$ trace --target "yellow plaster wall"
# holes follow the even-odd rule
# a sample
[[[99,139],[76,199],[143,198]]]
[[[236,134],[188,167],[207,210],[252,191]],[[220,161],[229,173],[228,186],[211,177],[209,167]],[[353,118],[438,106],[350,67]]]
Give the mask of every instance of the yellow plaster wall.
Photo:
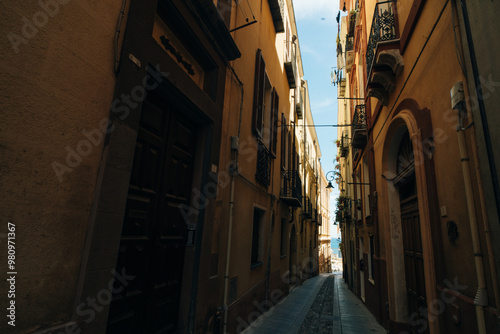
[[[388,116],[388,111],[406,98],[411,98],[417,101],[421,108],[429,108],[434,131],[435,151],[432,158],[436,173],[438,203],[428,203],[432,206],[446,206],[447,216],[440,219],[444,254],[435,254],[441,257],[445,265],[447,278],[451,281],[456,275],[460,283],[467,286],[466,290],[461,292],[473,298],[477,286],[472,251],[467,206],[465,201],[463,180],[456,131],[456,112],[451,112],[450,89],[456,82],[464,79],[456,58],[451,25],[451,8],[449,3],[444,13],[423,53],[398,100],[395,100],[411,70],[440,11],[444,5],[444,1],[434,2],[427,1],[404,56],[405,67],[403,72],[397,79],[397,86],[389,101],[389,106],[383,108],[373,130],[375,138],[379,136],[374,146],[377,175],[384,174],[382,156],[384,140],[391,117],[384,127],[383,122]],[[387,200],[382,193],[378,200],[381,229],[385,232],[386,239],[390,237],[390,218],[387,205]],[[447,220],[456,221],[459,231],[459,238],[454,246],[448,239],[446,225]],[[383,189],[387,181],[377,176],[377,189]],[[381,245],[382,256],[386,256],[387,250]],[[440,286],[444,282],[437,281]],[[372,98],[372,103],[377,101]]]
[[[81,131],[98,130],[100,121],[108,116],[116,79],[113,73],[113,38],[122,1],[95,2],[72,0],[51,9],[52,16],[46,14],[37,2],[1,2],[0,7],[1,16],[0,27],[2,35],[0,51],[2,80],[0,80],[0,188],[2,192],[0,207],[1,224],[5,227],[8,221],[16,224],[17,273],[16,302],[19,312],[16,329],[23,330],[55,320],[68,321],[73,312],[82,253],[102,148],[102,141],[96,146],[92,145],[91,152],[59,180],[52,167],[54,161],[66,165],[67,146],[74,150],[86,138]],[[23,35],[24,17],[32,23],[34,16],[40,20],[47,18],[47,23],[36,28],[38,33]],[[7,38],[8,34],[15,34],[27,42],[17,46],[17,53]],[[21,310],[29,310],[29,316],[21,316]]]

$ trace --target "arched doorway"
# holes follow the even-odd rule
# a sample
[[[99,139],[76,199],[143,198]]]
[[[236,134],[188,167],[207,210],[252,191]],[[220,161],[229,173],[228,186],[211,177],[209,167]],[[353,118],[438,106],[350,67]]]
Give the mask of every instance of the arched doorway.
[[[385,181],[381,183],[380,193],[384,195],[379,211],[380,221],[384,226],[384,241],[387,251],[387,273],[390,327],[394,332],[410,331],[422,333],[440,333],[440,317],[427,317],[428,304],[439,298],[437,290],[437,277],[443,277],[442,261],[433,254],[441,254],[441,235],[438,203],[432,151],[427,146],[432,146],[433,127],[429,109],[420,107],[416,101],[408,98],[403,100],[395,110],[392,119],[387,127],[383,146],[381,174]]]
[[[418,201],[418,197],[415,174],[415,160],[411,140],[407,129],[405,129],[401,139],[397,153],[396,169],[397,173],[393,181],[396,188],[399,194],[402,239],[404,259],[404,267],[406,290],[408,321],[411,333],[428,333],[427,318],[428,318],[427,309],[424,266],[424,261],[422,243],[422,239]]]

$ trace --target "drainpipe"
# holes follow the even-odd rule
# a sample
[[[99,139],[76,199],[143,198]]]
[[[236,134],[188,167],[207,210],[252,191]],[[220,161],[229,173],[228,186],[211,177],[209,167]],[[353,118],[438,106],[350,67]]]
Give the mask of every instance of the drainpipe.
[[[478,186],[479,196],[479,200],[481,207],[481,211],[483,219],[483,225],[486,241],[489,263],[491,270],[491,275],[493,283],[493,289],[495,300],[495,304],[496,308],[500,308],[500,293],[498,283],[498,279],[497,268],[495,260],[491,234],[489,217],[486,204],[482,178],[481,174],[479,157],[477,147],[478,147],[476,135],[475,131],[471,131],[471,145],[472,147],[474,160],[476,179]],[[454,0],[451,3],[453,8],[457,8]],[[473,116],[470,112],[468,117],[473,118]],[[459,36],[461,35],[460,29],[458,32]],[[471,124],[475,127],[474,123]],[[462,53],[463,49],[461,49]]]
[[[486,107],[482,98],[478,98],[478,103],[486,149],[487,157],[495,199],[497,215],[500,219],[500,193],[499,178],[497,172],[494,156],[490,130],[486,113]],[[466,2],[465,0],[460,0],[464,24],[469,52],[473,73],[474,82],[476,89],[477,96],[482,97],[483,95],[478,66],[473,40]]]
[[[306,94],[304,86],[304,97],[303,102],[304,106],[303,115],[303,135],[304,139],[303,152],[303,166],[304,188],[304,209],[307,210],[308,206],[306,202],[307,198],[306,194],[306,184],[307,180],[306,169],[306,144],[307,138],[306,129],[307,111]],[[304,210],[302,216],[302,226],[305,228],[301,231],[307,236],[307,225],[306,220],[304,217]],[[302,286],[302,277],[303,279],[302,272],[303,268],[300,265],[300,283]],[[300,254],[304,254],[304,249],[302,249]],[[301,236],[302,239],[308,239]],[[303,246],[307,247],[307,244]],[[301,84],[302,86],[302,79]]]
[[[125,14],[126,0],[122,0],[122,4],[119,16],[115,33],[114,42],[114,71],[115,75],[118,75],[119,68],[120,64],[119,47],[119,41],[120,31],[122,23],[122,19],[124,18]]]
[[[227,243],[226,262],[224,280],[223,312],[223,329],[222,333],[226,334],[227,327],[228,307],[227,303],[228,299],[228,290],[229,276],[230,260],[232,237],[233,214],[234,208],[234,183],[235,177],[238,173],[238,148],[234,149],[235,153],[235,158],[234,163],[230,171],[231,177],[230,195],[229,212],[229,222]],[[228,63],[227,65],[240,85],[241,91],[240,111],[239,120],[237,140],[239,146],[239,141],[241,129],[241,124],[243,108],[244,94],[244,90],[242,82],[237,75],[233,67]],[[230,150],[233,150],[232,146]]]
[[[225,273],[224,280],[224,291],[223,312],[224,310],[223,317],[223,334],[226,334],[227,326],[228,307],[227,303],[228,295],[229,268],[232,236],[233,213],[234,203],[234,181],[235,177],[234,173],[231,173],[231,180],[230,197],[229,220],[229,224],[227,244],[226,263]]]
[[[457,130],[458,142],[460,151],[460,155],[463,174],[466,198],[468,210],[472,241],[475,265],[478,283],[478,287],[474,301],[476,312],[478,330],[478,334],[486,334],[486,330],[484,314],[484,307],[488,305],[488,301],[487,296],[483,265],[476,216],[476,212],[473,200],[472,185],[468,161],[469,161],[465,140],[464,128],[462,126],[462,120],[460,117],[460,124]]]
[[[479,194],[479,201],[481,206],[481,210],[483,219],[483,226],[486,239],[486,243],[491,274],[493,282],[493,288],[495,300],[495,304],[496,308],[500,308],[500,293],[498,285],[498,279],[496,263],[495,262],[493,246],[492,242],[492,238],[489,221],[489,217],[487,211],[484,191],[483,187],[483,183],[480,170],[480,164],[477,149],[477,143],[474,131],[471,134],[471,142],[473,149],[474,163],[476,167],[476,178],[478,186]]]

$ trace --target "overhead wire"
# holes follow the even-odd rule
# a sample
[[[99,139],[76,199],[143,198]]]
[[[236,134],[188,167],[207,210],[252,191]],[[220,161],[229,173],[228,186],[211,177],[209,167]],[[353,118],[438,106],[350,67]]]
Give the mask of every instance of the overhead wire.
[[[249,0],[246,0],[248,6],[252,15],[252,16],[255,21],[255,17],[252,9],[249,3]]]
[[[240,8],[240,9],[245,17],[245,21],[248,22],[249,20],[249,18],[245,10],[239,1],[237,1],[237,3]]]
[[[455,50],[456,56],[459,64],[462,70],[464,77],[467,77],[467,73],[465,65],[465,63],[461,49],[459,45],[457,36],[456,32],[456,28],[459,26],[455,23],[455,12],[453,9],[455,1],[456,0],[452,0],[451,4],[452,8],[451,14],[452,24],[452,28],[454,36]]]

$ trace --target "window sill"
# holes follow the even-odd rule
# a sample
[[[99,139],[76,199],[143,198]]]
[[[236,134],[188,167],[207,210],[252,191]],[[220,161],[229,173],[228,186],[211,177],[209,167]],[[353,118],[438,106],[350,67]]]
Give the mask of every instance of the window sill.
[[[280,256],[281,259],[286,258],[287,255],[285,254]]]
[[[264,264],[260,261],[258,262],[252,263],[250,269],[252,270],[256,268],[260,267]]]

